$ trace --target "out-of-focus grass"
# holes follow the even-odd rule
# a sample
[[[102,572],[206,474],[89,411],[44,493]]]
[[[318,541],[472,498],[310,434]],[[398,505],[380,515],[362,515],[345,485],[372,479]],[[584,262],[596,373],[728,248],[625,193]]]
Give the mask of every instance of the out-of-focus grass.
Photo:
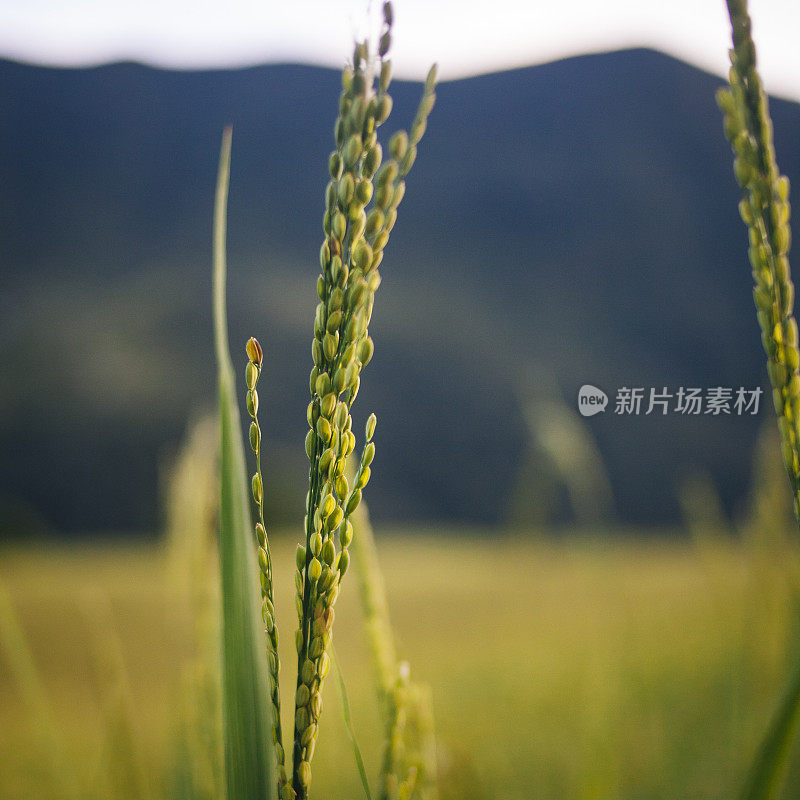
[[[518,536],[494,539],[477,531],[467,539],[430,531],[414,538],[384,530],[378,542],[401,654],[410,659],[415,677],[432,685],[444,798],[720,798],[734,795],[776,702],[792,656],[797,656],[794,583],[787,575],[796,557],[777,551],[755,558],[746,546],[720,542],[706,544],[700,551],[686,544],[624,540],[548,544]],[[11,593],[67,741],[69,758],[89,772],[101,746],[103,706],[92,656],[92,616],[101,596],[107,602],[122,646],[134,709],[134,733],[156,790],[165,785],[165,769],[173,756],[181,663],[191,656],[191,624],[183,604],[171,598],[163,552],[154,546],[85,546],[6,550],[0,558],[0,576]],[[375,700],[354,585],[346,581],[337,609],[336,645],[367,766],[374,774],[379,758]],[[0,798],[44,797],[35,751],[36,736],[0,656]],[[332,685],[326,688],[315,781],[330,798],[359,796],[359,782]],[[285,536],[275,547],[278,619],[283,622],[283,663],[291,664],[292,585],[293,546]],[[785,797],[798,796],[800,769],[790,773]]]

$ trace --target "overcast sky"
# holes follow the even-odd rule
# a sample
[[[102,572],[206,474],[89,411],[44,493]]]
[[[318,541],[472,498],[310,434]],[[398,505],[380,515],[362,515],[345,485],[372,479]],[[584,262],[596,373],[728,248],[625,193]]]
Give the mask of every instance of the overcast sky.
[[[158,65],[181,68],[236,66],[287,60],[338,66],[349,51],[353,35],[365,30],[367,0],[102,0],[0,0],[0,56],[54,65],[85,65],[130,58]],[[420,78],[432,60],[439,61],[443,79],[547,61],[575,54],[636,46],[652,46],[724,75],[730,36],[724,0],[457,0],[395,0],[394,62],[397,75]],[[750,0],[762,73],[769,91],[800,100],[800,0]],[[380,3],[372,0],[372,17],[376,16]]]

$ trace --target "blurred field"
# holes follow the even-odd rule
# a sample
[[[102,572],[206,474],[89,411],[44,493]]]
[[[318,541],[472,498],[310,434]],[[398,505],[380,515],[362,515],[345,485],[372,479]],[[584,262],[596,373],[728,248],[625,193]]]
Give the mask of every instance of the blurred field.
[[[432,531],[410,538],[385,532],[379,541],[401,653],[412,662],[412,674],[433,686],[443,798],[720,798],[732,796],[778,696],[788,663],[797,652],[794,554],[725,543],[685,544],[623,540],[548,544],[524,537],[493,539],[477,530],[461,537]],[[118,702],[133,726],[121,726],[124,746],[140,752],[148,792],[161,793],[175,734],[181,665],[190,652],[191,620],[169,594],[163,551],[155,545],[87,546],[7,550],[0,556],[0,577],[11,593],[55,709],[55,724],[66,737],[68,759],[90,771],[104,749],[101,721]],[[43,766],[35,750],[40,733],[0,655],[0,799],[47,797]],[[376,710],[354,585],[346,585],[338,604],[335,643],[353,706],[354,721],[369,768],[378,769]],[[314,781],[326,797],[362,797],[332,681],[328,681]],[[109,643],[107,614],[118,637],[129,686],[110,693],[104,667]],[[291,593],[287,576],[278,598],[285,676],[293,671]],[[276,575],[292,576],[289,541],[278,549]],[[793,769],[785,797],[799,796],[800,770]]]

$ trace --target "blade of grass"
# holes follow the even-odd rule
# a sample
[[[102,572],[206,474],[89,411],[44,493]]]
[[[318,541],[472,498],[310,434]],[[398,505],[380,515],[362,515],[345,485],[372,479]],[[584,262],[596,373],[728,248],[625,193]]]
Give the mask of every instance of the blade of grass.
[[[363,787],[367,800],[372,800],[372,797],[361,751],[353,728],[348,697],[344,681],[334,647],[331,644],[331,653],[332,661],[336,677],[341,709],[346,729],[352,745],[355,759]]]
[[[240,419],[236,398],[234,373],[228,345],[225,290],[226,274],[226,218],[232,130],[228,126],[223,134],[214,211],[214,319],[219,388],[221,496],[220,529],[220,565],[222,588],[222,645],[223,711],[226,787],[229,800],[273,800],[276,796],[276,774],[272,744],[272,713],[268,701],[268,679],[258,607],[258,574],[255,559]]]
[[[785,775],[790,748],[800,715],[800,665],[787,686],[781,703],[760,746],[747,778],[744,790],[741,795],[741,800],[770,800],[778,797]]]

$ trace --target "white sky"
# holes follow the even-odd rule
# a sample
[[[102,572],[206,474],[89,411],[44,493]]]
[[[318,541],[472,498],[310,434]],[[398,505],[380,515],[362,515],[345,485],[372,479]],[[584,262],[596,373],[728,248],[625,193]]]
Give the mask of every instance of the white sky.
[[[0,0],[0,56],[46,64],[78,66],[122,59],[134,59],[162,66],[184,68],[238,66],[279,61],[299,61],[339,66],[350,51],[354,33],[364,31],[365,0],[137,0]],[[442,79],[544,62],[570,55],[636,46],[652,46],[719,74],[725,74],[730,35],[724,0],[466,0],[395,0],[394,66],[397,76],[421,78],[431,61],[438,60]],[[750,0],[762,75],[770,92],[800,100],[800,0]],[[373,18],[379,10],[379,0],[372,0]]]

